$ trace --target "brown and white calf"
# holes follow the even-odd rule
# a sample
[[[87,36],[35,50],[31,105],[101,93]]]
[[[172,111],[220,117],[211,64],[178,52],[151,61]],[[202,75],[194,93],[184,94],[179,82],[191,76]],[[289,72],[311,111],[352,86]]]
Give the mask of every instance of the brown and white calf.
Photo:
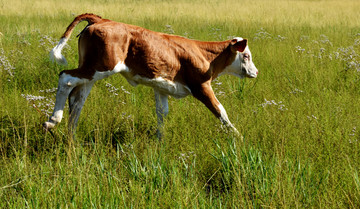
[[[87,25],[80,34],[78,42],[79,64],[77,69],[65,70],[60,73],[55,105],[53,114],[43,125],[46,130],[53,128],[63,118],[63,111],[67,97],[69,101],[70,112],[69,129],[75,130],[80,113],[86,99],[92,87],[96,81],[117,73],[122,74],[133,87],[140,84],[152,87],[155,93],[157,121],[160,129],[164,118],[168,113],[168,95],[179,98],[191,95],[202,102],[223,124],[231,128],[237,133],[236,129],[231,123],[224,108],[217,99],[210,84],[214,79],[223,74],[230,74],[241,78],[245,77],[256,78],[258,71],[253,62],[246,39],[240,38],[219,42],[206,42],[188,39],[183,37],[151,31],[140,27],[112,21],[93,14],[83,14],[76,17],[66,30],[57,46],[51,52],[51,57],[61,64],[67,64],[66,59],[62,56],[61,51],[66,44],[75,26],[82,21],[88,21]]]

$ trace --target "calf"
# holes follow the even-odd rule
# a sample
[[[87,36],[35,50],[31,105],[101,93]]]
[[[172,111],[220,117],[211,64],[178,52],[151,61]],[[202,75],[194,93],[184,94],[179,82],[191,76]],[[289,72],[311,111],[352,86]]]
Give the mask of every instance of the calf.
[[[76,17],[66,30],[57,46],[51,52],[51,57],[61,64],[67,64],[66,59],[62,56],[61,51],[66,44],[75,26],[82,21],[87,21],[88,25],[80,32],[78,42],[79,64],[78,68],[71,70],[65,70],[60,73],[55,105],[53,113],[49,120],[42,125],[47,131],[61,121],[66,100],[68,98],[70,110],[69,130],[74,131],[83,105],[92,87],[96,81],[117,73],[122,74],[133,87],[139,84],[150,86],[154,89],[158,127],[158,137],[163,123],[163,117],[168,114],[168,95],[179,98],[191,95],[200,101],[225,125],[231,128],[237,133],[236,129],[231,123],[224,108],[217,99],[210,84],[214,79],[223,74],[230,74],[241,78],[246,77],[253,78],[257,77],[258,71],[253,62],[250,51],[247,45],[247,39],[239,38],[218,42],[206,42],[188,39],[183,37],[151,31],[140,27],[112,21],[93,14],[83,14]]]

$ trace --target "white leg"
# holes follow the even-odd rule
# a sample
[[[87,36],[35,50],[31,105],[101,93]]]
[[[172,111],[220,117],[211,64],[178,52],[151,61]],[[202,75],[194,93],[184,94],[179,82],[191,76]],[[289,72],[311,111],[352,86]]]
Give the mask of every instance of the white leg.
[[[71,92],[68,98],[69,100],[70,116],[68,126],[70,133],[74,133],[74,132],[76,128],[79,117],[83,106],[95,82],[96,81],[91,81],[91,82],[80,85],[74,88]]]
[[[73,88],[84,83],[88,81],[87,79],[82,79],[75,77],[65,73],[61,73],[59,79],[58,89],[57,92],[55,105],[54,110],[52,115],[47,122],[44,123],[43,126],[46,130],[53,128],[57,123],[61,122],[63,115],[63,110],[67,99],[69,95]]]
[[[220,102],[218,106],[218,107],[220,110],[220,120],[225,126],[229,127],[238,135],[240,135],[238,131],[232,124],[230,121],[224,108],[221,104]]]
[[[160,92],[154,89],[156,105],[156,109],[158,128],[157,133],[159,140],[161,137],[161,130],[163,127],[163,118],[167,115],[169,111],[168,104],[168,95],[160,93]]]

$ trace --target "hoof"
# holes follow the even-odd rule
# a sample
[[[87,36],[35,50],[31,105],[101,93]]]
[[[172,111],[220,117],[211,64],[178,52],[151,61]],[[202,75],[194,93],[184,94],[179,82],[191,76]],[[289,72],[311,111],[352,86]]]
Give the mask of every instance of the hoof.
[[[162,132],[158,129],[157,128],[157,132],[156,132],[158,140],[161,141],[162,141],[163,136]]]
[[[44,123],[43,124],[43,128],[45,131],[49,131],[51,129],[55,127],[55,124],[50,122],[46,122]]]
[[[233,128],[233,131],[236,136],[240,137],[241,135],[236,128]]]

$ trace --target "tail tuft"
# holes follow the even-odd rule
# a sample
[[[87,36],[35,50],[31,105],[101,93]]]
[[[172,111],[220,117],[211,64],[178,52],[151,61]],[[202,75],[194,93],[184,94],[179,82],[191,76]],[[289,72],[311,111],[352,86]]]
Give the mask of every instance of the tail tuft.
[[[65,46],[68,39],[67,38],[63,38],[59,41],[58,45],[53,48],[50,53],[50,57],[51,61],[55,61],[61,65],[67,65],[67,61],[65,57],[61,54],[61,52],[64,47]]]

